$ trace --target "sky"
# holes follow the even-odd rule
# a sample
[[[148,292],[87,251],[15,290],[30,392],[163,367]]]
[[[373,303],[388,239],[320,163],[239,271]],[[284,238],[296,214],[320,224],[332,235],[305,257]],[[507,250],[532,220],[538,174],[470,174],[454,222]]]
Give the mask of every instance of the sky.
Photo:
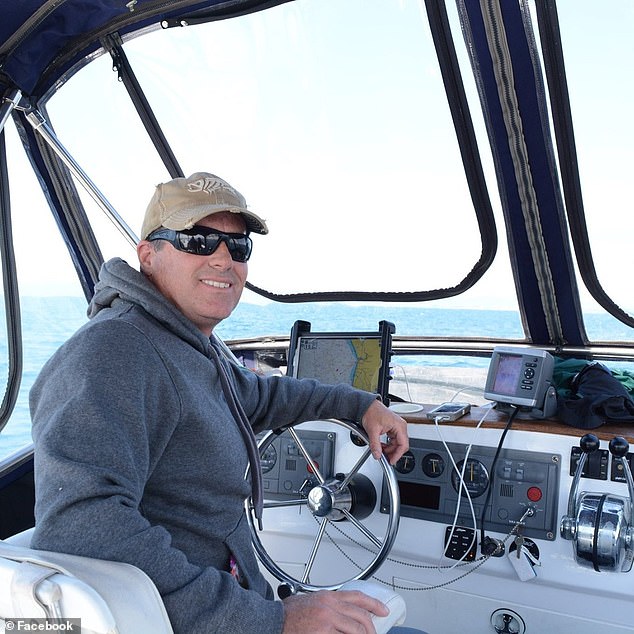
[[[256,239],[250,280],[280,293],[301,290],[308,284],[317,289],[366,287],[370,290],[420,290],[456,285],[480,256],[479,236],[420,0],[349,0],[345,3],[324,0],[320,3],[290,3],[258,15],[196,28],[156,33],[127,43],[126,51],[186,174],[206,168],[227,179],[245,194],[252,210],[268,219],[272,235]],[[632,33],[634,2],[610,0],[610,10],[591,0],[558,2],[567,66],[586,209],[599,276],[624,307],[628,301],[629,246],[634,216],[627,188],[634,144],[632,126],[626,126],[633,101],[630,67],[634,54],[631,36],[618,37],[619,29]],[[152,154],[108,58],[102,58],[77,75],[48,106],[58,136],[129,225],[137,231],[153,185],[167,179],[164,168]],[[75,274],[54,225],[23,157],[10,161],[16,236],[29,236],[17,250],[25,294],[80,294],[78,284],[62,281]],[[447,304],[464,307],[514,308],[512,275],[505,259],[505,235],[500,235],[500,259],[473,290]],[[119,255],[134,263],[135,252],[89,201],[89,215],[102,232],[104,257]],[[473,110],[494,210],[501,215],[490,158],[486,151],[484,124]],[[46,238],[46,252],[33,251],[32,231]],[[465,86],[478,106],[472,81]],[[334,228],[324,236],[315,231],[321,226]],[[372,227],[372,235],[360,233],[363,226]],[[363,20],[356,19],[359,8],[364,8]],[[176,52],[185,60],[176,65]],[[8,129],[10,144],[16,135]]]

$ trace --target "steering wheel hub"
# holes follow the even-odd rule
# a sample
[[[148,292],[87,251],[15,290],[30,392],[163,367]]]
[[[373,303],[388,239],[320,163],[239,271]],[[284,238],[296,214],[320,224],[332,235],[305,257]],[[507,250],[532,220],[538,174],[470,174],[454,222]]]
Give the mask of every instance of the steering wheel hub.
[[[341,487],[339,480],[334,480],[315,487],[309,492],[307,502],[309,510],[317,517],[327,517],[331,520],[339,520],[344,518],[342,510],[350,511],[352,507],[352,497],[348,487]]]
[[[334,498],[332,493],[326,486],[317,486],[310,491],[308,497],[308,506],[313,514],[319,517],[325,517],[330,514],[334,506]]]

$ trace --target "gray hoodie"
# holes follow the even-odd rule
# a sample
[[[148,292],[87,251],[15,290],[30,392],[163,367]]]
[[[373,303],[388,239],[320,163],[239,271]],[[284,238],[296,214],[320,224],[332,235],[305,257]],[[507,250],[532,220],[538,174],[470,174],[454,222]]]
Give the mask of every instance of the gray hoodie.
[[[222,392],[216,358],[209,346],[215,345],[155,289],[145,277],[118,258],[104,264],[89,312],[91,319],[66,342],[45,365],[29,394],[35,447],[36,499],[36,528],[32,543],[34,548],[128,562],[144,570],[154,582],[162,596],[176,634],[254,634],[282,632],[283,609],[258,569],[242,504],[252,489],[243,477],[249,460],[244,440]],[[223,358],[234,391],[255,432],[305,420],[338,417],[360,420],[375,396],[343,386],[324,386],[316,382],[285,377],[261,377]],[[241,584],[229,573],[229,559],[234,555],[242,575]]]

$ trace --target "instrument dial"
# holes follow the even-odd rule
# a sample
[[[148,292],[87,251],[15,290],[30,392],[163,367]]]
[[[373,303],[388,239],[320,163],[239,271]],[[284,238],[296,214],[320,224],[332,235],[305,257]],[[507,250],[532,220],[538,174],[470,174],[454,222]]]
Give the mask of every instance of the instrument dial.
[[[486,490],[490,480],[488,471],[484,464],[475,459],[468,459],[464,471],[464,484],[471,498],[476,498],[482,495]],[[466,497],[466,490],[460,488],[460,475],[463,471],[464,459],[457,464],[458,470],[454,469],[451,476],[452,484],[456,492],[461,491],[461,495]]]
[[[415,464],[415,457],[411,451],[407,451],[397,462],[394,467],[396,471],[402,474],[406,474],[411,472],[414,468]]]
[[[437,453],[429,453],[424,456],[421,464],[423,472],[429,477],[434,478],[439,477],[444,472],[445,466],[445,462],[442,456]]]

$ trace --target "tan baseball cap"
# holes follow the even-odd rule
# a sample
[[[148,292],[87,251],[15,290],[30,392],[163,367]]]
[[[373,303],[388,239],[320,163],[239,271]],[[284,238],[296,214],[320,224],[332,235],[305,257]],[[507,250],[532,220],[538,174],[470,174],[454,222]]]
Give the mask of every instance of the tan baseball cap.
[[[206,172],[197,172],[186,178],[182,177],[158,185],[146,211],[141,230],[141,239],[146,239],[150,233],[161,227],[179,231],[190,228],[205,216],[224,211],[240,214],[245,222],[248,231],[263,234],[269,233],[266,222],[248,209],[245,198],[235,189],[220,177]]]

